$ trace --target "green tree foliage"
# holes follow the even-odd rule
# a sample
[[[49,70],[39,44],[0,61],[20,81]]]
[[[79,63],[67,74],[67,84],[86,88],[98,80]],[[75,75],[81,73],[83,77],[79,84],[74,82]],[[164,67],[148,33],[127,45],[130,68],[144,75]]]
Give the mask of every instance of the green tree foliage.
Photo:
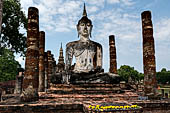
[[[156,77],[159,84],[164,84],[169,83],[170,85],[170,71],[166,71],[165,67],[164,69],[163,67],[161,71],[156,73]]]
[[[0,55],[0,82],[4,81],[13,80],[15,79],[17,74],[18,74],[18,68],[22,67],[21,66],[19,63],[19,62],[16,61],[14,56],[13,53],[14,52],[9,51],[11,50],[5,49],[3,48],[1,52],[2,52],[3,55]]]
[[[0,0],[0,35],[1,33],[2,20],[2,13],[3,9],[2,11],[3,4],[3,0]]]
[[[135,71],[134,67],[131,67],[127,65],[124,65],[119,68],[121,69],[118,69],[118,73],[120,76],[122,81],[124,81],[128,82],[129,77],[132,77],[130,78],[134,81],[138,81],[142,79],[144,78],[142,77],[144,77],[142,73],[139,73],[136,69]]]
[[[25,55],[24,54],[26,50],[26,38],[23,33],[20,32],[21,27],[22,29],[26,29],[27,27],[27,19],[23,11],[21,11],[21,5],[19,0],[3,0],[3,10],[2,27],[2,32],[0,38],[0,49],[7,48],[8,48],[12,51],[16,53],[21,53],[21,55]]]

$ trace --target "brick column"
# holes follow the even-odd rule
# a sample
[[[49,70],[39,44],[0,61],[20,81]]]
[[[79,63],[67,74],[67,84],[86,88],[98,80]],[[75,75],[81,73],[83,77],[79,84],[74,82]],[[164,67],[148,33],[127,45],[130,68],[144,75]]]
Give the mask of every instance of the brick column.
[[[19,73],[16,77],[16,81],[15,85],[14,94],[21,94],[22,90],[23,77],[23,75],[24,77],[23,72],[19,72]]]
[[[109,37],[109,41],[110,53],[110,67],[109,72],[112,73],[117,74],[117,66],[116,55],[116,51],[115,40],[115,36],[114,35],[110,35]]]
[[[55,74],[55,70],[56,72],[55,67],[56,67],[55,62],[54,55],[52,53],[52,76],[56,75]]]
[[[44,91],[44,87],[45,83],[44,84],[45,74],[44,59],[45,44],[45,32],[41,31],[39,34],[39,91],[42,92]]]
[[[52,73],[52,67],[53,69],[52,64],[52,58],[51,51],[47,51],[48,63],[48,74],[47,78],[48,82],[48,88],[50,88],[51,79]]]
[[[44,83],[45,81],[44,85],[45,83],[45,93],[47,91],[48,87],[48,59],[47,52],[44,52],[44,60],[45,74],[45,78]]]
[[[153,35],[153,29],[151,17],[151,12],[149,11],[145,11],[141,14],[142,18],[142,24],[143,40],[143,56],[144,72],[144,89],[145,95],[151,95],[156,93],[157,84],[156,77],[156,71],[155,54],[154,40]]]
[[[25,75],[23,81],[23,91],[20,97],[21,97],[21,101],[34,101],[38,100],[38,93],[39,69],[39,35],[39,14],[38,9],[34,7],[30,7],[28,10],[28,23],[27,40],[27,50],[26,54],[25,69]]]

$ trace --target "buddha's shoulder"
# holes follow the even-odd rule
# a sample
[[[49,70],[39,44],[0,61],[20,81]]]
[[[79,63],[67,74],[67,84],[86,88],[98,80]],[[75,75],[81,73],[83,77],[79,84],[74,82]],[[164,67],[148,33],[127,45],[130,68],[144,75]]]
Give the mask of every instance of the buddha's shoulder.
[[[91,43],[101,48],[102,48],[102,45],[100,43],[93,41],[91,41]]]
[[[80,41],[73,41],[68,43],[67,42],[66,47],[71,47],[78,43]]]

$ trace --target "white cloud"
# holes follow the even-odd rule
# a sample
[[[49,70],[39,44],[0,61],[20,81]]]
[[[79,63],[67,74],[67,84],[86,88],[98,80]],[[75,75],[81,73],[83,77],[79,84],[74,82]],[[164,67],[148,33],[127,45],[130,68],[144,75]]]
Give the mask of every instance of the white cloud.
[[[135,4],[134,3],[132,0],[107,0],[107,3],[112,4],[119,4],[127,6],[131,6]]]
[[[86,0],[85,3],[87,4],[87,3],[94,6],[94,5],[98,7],[104,7],[105,0]],[[87,5],[86,5],[86,6],[87,6]]]
[[[165,19],[161,19],[158,23],[155,24],[154,28],[153,28],[155,32],[154,33],[154,37],[159,40],[162,41],[170,41],[170,18],[163,18]]]
[[[138,41],[138,39],[141,35],[141,25],[140,20],[138,16],[135,16],[131,14],[127,14],[123,12],[113,10],[111,11],[104,11],[97,15],[96,18],[100,22],[97,32],[98,32],[96,37],[99,37],[96,39],[102,39],[105,37],[103,36],[108,36],[112,34],[116,35],[116,37],[119,37],[121,39],[134,42]]]
[[[131,6],[135,3],[131,0],[121,0],[124,5],[129,6]]]
[[[99,10],[98,7],[94,6],[92,6],[88,8],[88,10],[89,8],[88,13],[93,13]]]
[[[108,3],[113,4],[120,3],[120,0],[107,0]]]

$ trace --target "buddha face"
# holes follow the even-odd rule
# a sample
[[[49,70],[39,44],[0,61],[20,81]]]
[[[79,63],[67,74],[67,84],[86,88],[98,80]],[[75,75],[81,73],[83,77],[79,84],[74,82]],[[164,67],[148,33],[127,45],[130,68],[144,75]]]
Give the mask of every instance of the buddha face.
[[[83,37],[88,38],[91,33],[92,27],[93,26],[89,23],[85,23],[84,22],[80,23],[77,27],[77,28],[80,38],[82,36]]]

